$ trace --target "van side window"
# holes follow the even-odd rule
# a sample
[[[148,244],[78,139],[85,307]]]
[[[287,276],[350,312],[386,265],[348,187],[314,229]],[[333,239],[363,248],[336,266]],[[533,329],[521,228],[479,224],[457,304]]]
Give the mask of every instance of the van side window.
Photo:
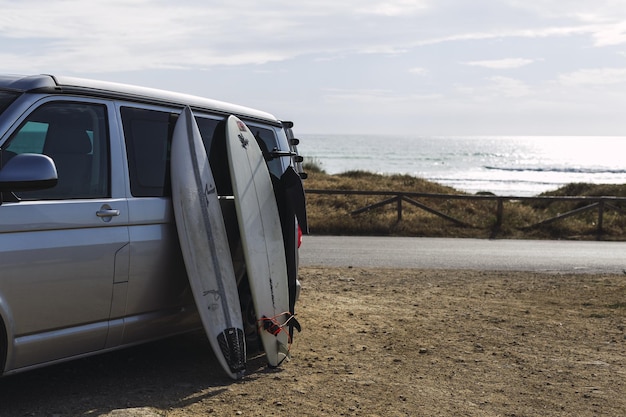
[[[205,149],[209,159],[209,162],[219,195],[233,195],[226,145],[226,123],[225,119],[218,120],[201,117],[195,117],[200,131]]]
[[[169,163],[171,143],[174,126],[178,117],[176,113],[128,107],[121,107],[121,114],[129,165],[131,194],[136,197],[160,197],[169,196],[171,192]],[[225,145],[224,128],[224,121],[205,117],[195,117],[200,131],[207,154],[209,156],[213,145],[214,137]],[[213,172],[217,182],[220,173]],[[221,159],[225,161],[225,153]],[[226,164],[226,174],[229,168]]]
[[[203,142],[207,155],[210,155],[210,153],[214,136],[221,136],[221,140],[225,140],[224,132],[220,135],[216,135],[216,130],[218,127],[223,130],[225,129],[225,123],[219,120],[211,119],[204,117],[195,117],[195,119],[202,137]]]
[[[59,101],[46,103],[32,112],[8,140],[8,144],[3,151],[3,159],[8,159],[16,154],[35,153],[48,155],[55,161],[59,182],[52,189],[14,193],[22,200],[90,198],[104,198],[110,196],[109,187],[109,140],[106,106],[97,104]]]
[[[173,128],[177,117],[174,113],[127,107],[121,107],[121,115],[128,158],[131,194],[136,197],[162,197],[170,194],[169,171],[169,153]]]
[[[272,151],[279,146],[277,140],[274,130],[248,125],[250,130],[256,138],[259,145],[265,156],[266,153]],[[280,160],[278,159],[272,159],[267,162],[269,171],[271,173],[279,178],[282,174],[282,168]]]

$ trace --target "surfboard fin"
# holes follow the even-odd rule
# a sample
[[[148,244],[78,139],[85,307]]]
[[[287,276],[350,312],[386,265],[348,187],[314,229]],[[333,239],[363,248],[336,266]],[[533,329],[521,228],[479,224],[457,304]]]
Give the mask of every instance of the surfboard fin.
[[[299,322],[297,320],[293,314],[288,321],[287,320],[290,330],[291,335],[293,333],[293,329],[298,330],[296,331],[301,332],[301,326]]]
[[[278,350],[279,354],[283,354],[285,356],[284,357],[279,364],[283,362],[285,360],[289,361],[291,358],[290,351],[289,347],[282,343],[278,342]]]
[[[238,328],[228,328],[218,335],[219,346],[232,373],[239,373],[245,371],[246,361],[246,355],[245,338],[243,330]]]
[[[283,357],[275,367],[280,366],[282,362],[291,358],[290,351],[292,340],[293,329],[296,328],[300,333],[301,329],[301,326],[292,313],[285,312],[271,318],[264,316],[258,321],[262,323],[258,328],[270,333],[275,336],[278,336],[282,331],[286,331],[285,327],[289,328],[288,335],[288,344],[284,344],[277,338],[276,342],[278,347],[278,353],[283,355]],[[276,319],[281,316],[286,316],[288,317],[282,325]]]

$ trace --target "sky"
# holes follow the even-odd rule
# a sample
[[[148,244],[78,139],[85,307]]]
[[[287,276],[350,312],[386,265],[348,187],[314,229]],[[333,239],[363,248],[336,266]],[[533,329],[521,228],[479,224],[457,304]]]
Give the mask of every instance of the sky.
[[[294,120],[296,133],[323,134],[484,135],[626,135],[626,5],[623,0],[288,0],[177,0],[0,0],[0,72],[11,74],[50,73],[121,82],[193,94],[253,107],[272,113],[282,120]]]

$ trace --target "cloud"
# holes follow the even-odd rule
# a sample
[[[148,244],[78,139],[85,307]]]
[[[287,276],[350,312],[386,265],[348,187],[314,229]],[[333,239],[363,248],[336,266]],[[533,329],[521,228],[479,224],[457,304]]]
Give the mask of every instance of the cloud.
[[[429,71],[427,69],[420,67],[412,67],[414,68],[410,68],[408,72],[411,74],[418,75],[424,75],[428,74]]]
[[[0,46],[4,67],[16,66],[22,68],[50,67],[83,72],[131,71],[152,68],[205,68],[222,65],[259,64],[286,59],[297,53],[296,29],[297,21],[292,21],[277,8],[242,7],[241,1],[236,8],[227,2],[208,3],[197,1],[168,2],[151,0],[92,0],[88,2],[73,0],[51,2],[36,0],[26,0],[19,2],[0,0]],[[290,32],[293,41],[288,41]]]
[[[600,47],[620,45],[626,43],[626,21],[622,21],[620,22],[602,25],[594,25],[595,29],[592,33],[592,36],[595,41],[595,45]]]
[[[490,77],[488,80],[492,82],[492,85],[487,89],[497,95],[508,97],[523,97],[531,94],[531,90],[528,85],[521,81],[517,79],[506,77],[497,76],[495,77]]]
[[[225,65],[257,65],[288,60],[307,55],[316,55],[317,60],[325,57],[359,53],[367,54],[404,55],[424,46],[467,41],[486,41],[496,39],[558,37],[589,35],[597,46],[626,44],[626,24],[594,17],[593,24],[582,25],[574,16],[561,26],[547,26],[540,20],[503,20],[511,11],[502,6],[496,7],[497,24],[484,25],[478,13],[494,5],[480,0],[470,6],[463,2],[447,0],[391,0],[345,1],[325,0],[298,2],[279,0],[268,2],[241,0],[235,5],[227,0],[181,0],[174,2],[159,0],[21,0],[0,0],[0,49],[4,67],[29,70],[54,68],[61,71],[88,72],[133,71],[155,68],[205,69]],[[508,0],[503,3],[514,9],[523,8],[539,15],[548,15],[557,10],[560,3],[550,0],[545,8],[540,1],[520,1]],[[521,65],[521,61],[508,61],[471,61],[478,65],[495,67]],[[578,0],[571,9],[573,16],[595,11]]]
[[[389,17],[396,16],[404,16],[416,13],[428,9],[428,1],[410,0],[388,0],[386,1],[377,1],[371,2],[364,7],[357,8],[357,11],[364,14],[380,15]]]
[[[618,0],[595,0],[591,2],[586,0],[569,0],[565,8],[562,0],[540,0],[536,1],[522,0],[505,0],[513,7],[531,12],[538,17],[552,20],[564,18],[580,25],[570,25],[573,27],[578,26],[580,31],[589,35],[594,39],[594,46],[601,47],[626,44],[626,10],[622,1]]]
[[[517,39],[564,38],[574,36],[587,35],[596,39],[595,46],[605,46],[609,44],[607,40],[614,45],[621,43],[626,43],[626,39],[622,39],[615,35],[611,36],[609,31],[610,25],[569,25],[564,26],[554,26],[518,29],[517,28],[488,30],[467,32],[440,37],[435,37],[419,40],[413,43],[416,46],[425,46],[456,42],[479,41]],[[604,43],[599,41],[605,39]]]
[[[601,85],[606,85],[626,83],[626,68],[599,68],[595,69],[584,69],[560,75],[557,80],[563,85],[568,86]]]
[[[520,98],[531,95],[533,91],[530,86],[520,80],[514,78],[497,76],[487,78],[488,84],[481,86],[477,86],[459,85],[455,86],[455,91],[463,96],[468,97],[477,102],[490,102],[498,98]]]
[[[595,0],[591,2],[587,0],[568,0],[566,8],[562,0],[501,0],[505,3],[512,7],[522,10],[527,10],[538,16],[551,19],[559,19],[564,17],[578,19],[582,21],[613,21],[626,17],[626,10],[623,6],[623,2],[619,0]]]
[[[536,61],[531,59],[517,58],[509,58],[507,59],[491,60],[475,61],[465,62],[466,65],[472,66],[476,66],[493,69],[510,69],[519,68],[530,64]]]
[[[425,101],[439,99],[443,96],[439,94],[398,94],[391,90],[379,89],[325,89],[326,100],[330,102],[352,102],[356,104],[365,104],[369,105],[373,104],[380,105],[401,103],[402,104],[419,101]]]
[[[570,116],[561,119],[581,120],[577,108],[592,102],[605,119],[599,126],[607,131],[609,110],[626,107],[626,101],[613,86],[625,82],[624,57],[619,55],[620,46],[626,45],[626,11],[621,0],[570,0],[564,8],[562,0],[369,0],[268,1],[188,0],[0,0],[0,58],[5,72],[37,73],[42,72],[61,73],[152,85],[261,107],[277,114],[297,114],[310,126],[324,125],[337,114],[367,113],[361,128],[365,129],[385,121],[385,129],[401,112],[404,120],[429,119],[428,115],[440,112],[432,121],[447,119],[450,109],[457,109],[459,124],[441,123],[440,129],[465,132],[462,120],[477,120],[497,108],[512,108],[511,114],[519,115],[519,109],[534,109],[539,101]],[[504,77],[484,78],[484,73],[508,75],[523,67],[524,78]],[[529,123],[509,127],[511,133],[521,133]],[[625,132],[621,116],[612,125]],[[595,86],[591,88],[570,88],[574,86]]]

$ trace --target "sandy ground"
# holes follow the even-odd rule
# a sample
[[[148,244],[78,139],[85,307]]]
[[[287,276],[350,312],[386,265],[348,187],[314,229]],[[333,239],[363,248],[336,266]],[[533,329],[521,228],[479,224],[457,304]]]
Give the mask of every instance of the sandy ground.
[[[222,375],[201,332],[0,379],[0,416],[145,416],[405,416],[625,416],[626,408],[626,275],[574,275],[529,273],[338,268],[306,268],[302,270],[303,289],[298,314],[303,330],[292,345],[292,360],[275,371],[265,368],[263,355],[251,355],[246,378],[234,383]]]

